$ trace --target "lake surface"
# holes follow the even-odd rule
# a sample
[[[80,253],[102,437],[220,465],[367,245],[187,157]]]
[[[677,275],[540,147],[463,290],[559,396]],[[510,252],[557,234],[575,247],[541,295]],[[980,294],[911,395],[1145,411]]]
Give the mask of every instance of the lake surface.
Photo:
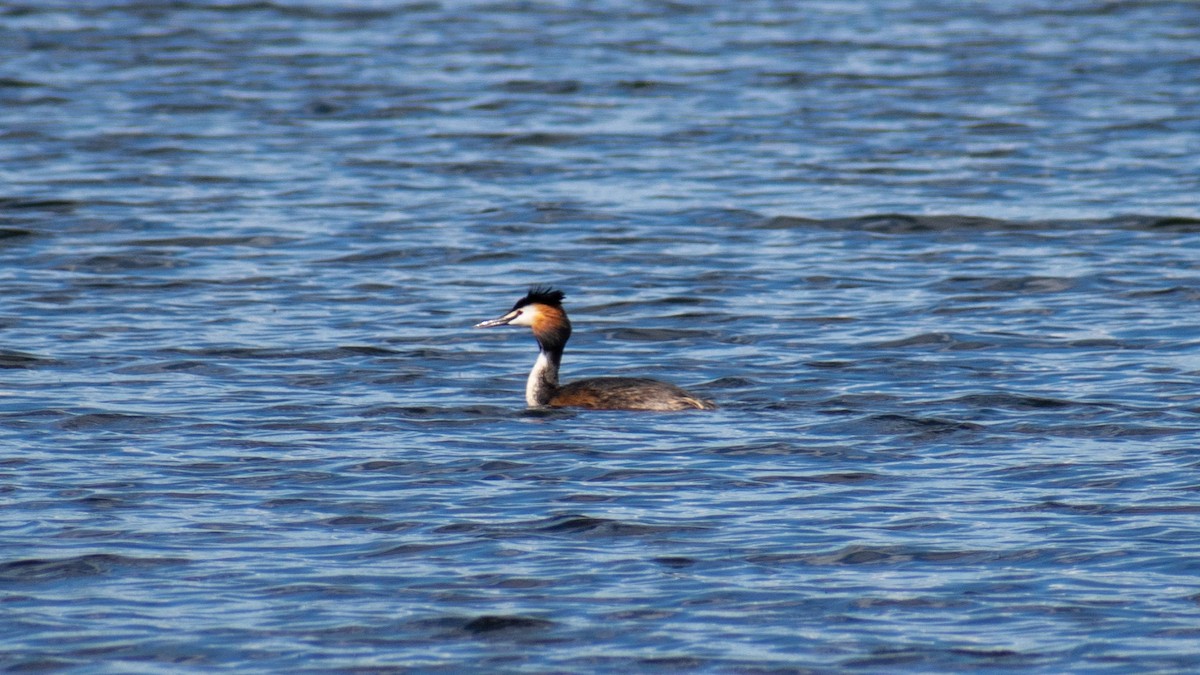
[[[16,1],[0,8],[0,671],[49,672],[599,672],[1195,672],[1200,665],[1200,3],[977,2],[515,3]],[[473,323],[502,314],[535,282],[564,288],[574,327],[563,376],[648,375],[692,388],[720,403],[719,411],[666,414],[524,409],[524,379],[537,348],[525,329],[470,330]]]

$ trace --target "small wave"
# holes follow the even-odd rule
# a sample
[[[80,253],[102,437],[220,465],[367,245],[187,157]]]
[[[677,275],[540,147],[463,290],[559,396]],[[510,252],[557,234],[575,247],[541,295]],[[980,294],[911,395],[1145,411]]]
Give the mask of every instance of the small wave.
[[[936,347],[940,351],[966,351],[991,348],[997,344],[993,341],[967,338],[950,333],[938,332],[929,332],[893,340],[876,342],[866,345],[867,349],[901,349],[913,347]]]
[[[224,359],[268,360],[305,360],[326,361],[361,356],[396,356],[402,353],[391,349],[367,345],[345,345],[323,349],[250,347],[185,348],[165,350],[165,352],[203,359],[219,358]]]
[[[21,369],[27,369],[49,365],[55,365],[56,361],[42,357],[22,352],[7,350],[0,350],[0,368]]]
[[[110,430],[119,430],[130,431],[144,429],[156,428],[168,420],[164,417],[112,412],[99,412],[73,415],[60,423],[61,428],[74,431]]]
[[[982,425],[970,422],[966,422],[929,417],[919,417],[900,414],[890,413],[869,416],[864,422],[878,426],[883,430],[896,433],[945,434],[965,431],[972,432],[987,428]]]
[[[1200,504],[1154,504],[1120,505],[1093,503],[1069,503],[1057,501],[1045,501],[1034,505],[1014,508],[1013,512],[1054,512],[1087,515],[1168,515],[1178,514],[1189,515],[1200,513]]]
[[[590,536],[615,537],[634,536],[702,530],[703,528],[692,526],[658,525],[649,525],[581,515],[563,515],[545,520],[531,523],[525,528],[537,532],[560,534],[584,534]]]
[[[977,564],[994,560],[1006,554],[1000,552],[972,550],[961,551],[945,550],[932,550],[898,546],[850,545],[834,551],[814,553],[792,554],[771,554],[751,556],[749,562],[768,565],[785,564],[800,564],[818,566],[894,565],[912,562]]]
[[[1048,220],[1014,221],[967,215],[918,215],[894,213],[886,213],[844,218],[820,219],[783,215],[762,218],[753,226],[762,229],[786,230],[791,229],[825,229],[875,232],[889,234],[903,234],[957,231],[1060,231],[1085,229],[1190,232],[1200,232],[1200,219],[1180,216],[1133,215],[1094,220]]]
[[[81,206],[79,202],[69,200],[10,197],[0,197],[0,210],[31,210],[61,212],[71,211]]]
[[[807,483],[830,484],[853,484],[879,480],[884,477],[880,474],[868,472],[844,472],[838,473],[794,476],[788,475],[771,475],[754,477],[755,482],[772,483]]]
[[[29,559],[0,563],[0,582],[13,583],[28,583],[107,575],[119,569],[136,568],[147,568],[163,566],[189,564],[190,560],[182,558],[139,558],[113,554],[89,554],[80,556],[55,560],[39,559]]]
[[[284,236],[262,235],[252,235],[248,236],[183,236],[143,239],[132,240],[126,243],[131,246],[167,247],[178,248],[201,248],[239,246],[255,248],[270,248],[293,242],[296,238]]]
[[[107,274],[117,272],[129,272],[151,270],[177,269],[192,266],[190,262],[165,254],[150,252],[133,252],[129,253],[105,254],[91,256],[78,261],[65,263],[61,268],[73,271],[82,271],[97,274]]]
[[[1007,393],[983,393],[979,394],[971,394],[949,399],[946,403],[963,405],[975,408],[997,408],[1015,410],[1042,410],[1067,408],[1086,404],[1069,400],[1038,396]]]

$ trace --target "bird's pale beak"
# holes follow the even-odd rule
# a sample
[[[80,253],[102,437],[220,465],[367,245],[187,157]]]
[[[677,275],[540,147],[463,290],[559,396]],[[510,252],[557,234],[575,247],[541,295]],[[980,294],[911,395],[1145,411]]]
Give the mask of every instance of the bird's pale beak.
[[[493,319],[481,322],[475,325],[474,328],[487,328],[506,325],[508,324],[520,314],[514,310],[500,317]]]

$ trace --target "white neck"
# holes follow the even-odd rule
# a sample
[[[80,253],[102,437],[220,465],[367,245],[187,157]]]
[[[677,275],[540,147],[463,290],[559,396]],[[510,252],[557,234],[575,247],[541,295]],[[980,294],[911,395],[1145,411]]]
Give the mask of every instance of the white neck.
[[[541,351],[527,379],[526,394],[527,405],[531,407],[545,406],[549,401],[558,387],[558,371],[559,367],[556,359],[552,359],[545,351]]]

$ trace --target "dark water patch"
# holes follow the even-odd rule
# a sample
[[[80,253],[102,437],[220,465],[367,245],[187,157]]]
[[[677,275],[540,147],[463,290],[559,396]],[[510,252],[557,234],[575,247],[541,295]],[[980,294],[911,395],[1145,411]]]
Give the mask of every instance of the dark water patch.
[[[207,362],[212,359],[281,361],[331,361],[357,357],[398,356],[405,353],[384,347],[365,345],[345,345],[329,348],[315,349],[223,346],[224,347],[166,349],[163,353],[192,357],[202,362]]]
[[[502,89],[512,93],[530,93],[560,95],[577,93],[581,86],[580,82],[573,80],[510,80],[502,83]]]
[[[798,564],[817,567],[838,566],[878,565],[883,566],[917,563],[926,564],[974,565],[1001,560],[1018,560],[1027,556],[1022,552],[930,550],[901,546],[851,545],[835,551],[819,553],[787,554],[766,554],[750,556],[747,560],[753,564],[774,565],[791,565]]]
[[[843,218],[819,219],[782,215],[767,217],[758,222],[754,227],[771,230],[808,229],[823,229],[872,232],[888,234],[918,234],[942,232],[994,232],[1104,230],[1162,231],[1190,233],[1200,231],[1200,219],[1182,216],[1158,216],[1132,215],[1093,220],[1047,220],[1013,221],[975,216],[953,215],[917,215],[894,213]]]
[[[857,422],[882,433],[903,434],[910,434],[922,437],[937,437],[950,434],[981,432],[987,428],[983,425],[969,422],[942,419],[931,417],[920,417],[908,415],[887,413],[889,414],[872,415]]]
[[[713,454],[730,455],[755,455],[759,454],[776,455],[807,454],[809,448],[802,448],[790,443],[779,441],[740,443],[737,444],[706,447],[705,452]]]
[[[654,558],[653,562],[668,568],[677,569],[684,569],[693,566],[697,561],[691,558],[680,556],[663,556]]]
[[[498,236],[502,242],[508,237],[523,234],[531,234],[545,230],[536,226],[568,224],[593,225],[603,225],[607,227],[620,223],[637,222],[631,215],[592,209],[577,203],[546,201],[523,201],[500,208],[494,207],[482,210],[479,217],[486,222],[482,225],[490,233]]]
[[[653,236],[645,234],[606,234],[589,236],[579,242],[584,245],[608,248],[613,247],[631,247],[635,245],[657,245],[664,246],[670,244],[677,240],[667,236]]]
[[[458,260],[463,263],[489,263],[512,262],[521,260],[522,256],[519,252],[489,251],[481,253],[462,255]]]
[[[1200,287],[1188,286],[1172,286],[1172,287],[1149,289],[1145,290],[1131,291],[1121,294],[1122,297],[1134,300],[1141,299],[1165,299],[1172,296],[1182,302],[1188,302],[1188,303],[1200,301]]]
[[[353,472],[377,472],[400,473],[418,472],[425,467],[423,464],[415,461],[397,460],[372,460],[355,464],[346,470]]]
[[[741,389],[750,389],[761,386],[761,382],[745,377],[727,376],[699,383],[695,388],[707,391],[731,391]]]
[[[649,481],[672,480],[687,476],[690,472],[683,470],[656,470],[634,469],[618,469],[585,479],[589,482],[623,482],[632,480],[641,483]]]
[[[1190,233],[1200,232],[1200,218],[1188,217],[1129,216],[1111,221],[1129,229],[1152,231],[1160,231]]]
[[[319,525],[335,527],[366,528],[373,528],[391,524],[387,519],[372,516],[354,515],[348,515],[323,519],[315,522]]]
[[[805,363],[805,366],[812,368],[823,369],[844,369],[856,367],[858,364],[853,361],[810,361]]]
[[[185,236],[139,239],[128,241],[125,245],[136,247],[171,248],[183,248],[187,249],[232,247],[269,248],[290,244],[298,240],[293,237],[266,235],[249,235],[247,236]]]
[[[1141,516],[1182,514],[1187,515],[1200,513],[1200,505],[1186,504],[1164,504],[1162,505],[1136,505],[1119,507],[1113,510],[1115,514],[1122,515],[1136,515]]]
[[[30,80],[26,80],[9,77],[0,78],[0,88],[31,88],[43,86],[41,83]]]
[[[569,494],[554,500],[559,503],[574,504],[584,504],[609,503],[619,501],[620,497],[610,494]]]
[[[482,615],[469,620],[461,626],[464,631],[474,634],[489,634],[504,631],[524,631],[545,630],[554,626],[553,622],[532,617],[512,615]]]
[[[309,582],[283,585],[264,589],[263,592],[268,596],[308,598],[313,600],[331,597],[341,596],[349,598],[362,596],[361,590],[352,587],[336,584]]]
[[[34,236],[34,232],[26,229],[6,227],[0,227],[0,245],[6,244],[13,240],[18,240]]]
[[[263,502],[263,508],[278,509],[289,509],[315,507],[319,507],[321,502],[309,497],[278,497],[273,500],[267,500]]]
[[[677,91],[685,88],[685,86],[679,83],[667,81],[644,79],[637,79],[635,80],[626,80],[617,82],[615,85],[618,90],[635,94],[644,94]]]
[[[360,412],[360,416],[367,419],[393,419],[421,425],[454,427],[473,426],[518,417],[549,418],[553,419],[572,417],[571,411],[526,409],[519,407],[519,398],[514,398],[512,406],[467,405],[447,407],[425,406],[384,406],[368,408]]]
[[[1088,439],[1136,439],[1184,437],[1194,432],[1194,428],[1189,426],[1167,426],[1132,423],[1127,421],[1118,423],[1102,423],[1089,419],[1066,424],[1029,423],[1023,422],[1012,425],[1011,431],[1022,434],[1053,436],[1063,438]]]
[[[756,226],[765,229],[781,229],[812,228],[875,232],[896,234],[932,232],[950,230],[990,230],[1019,228],[1020,224],[994,219],[978,217],[949,215],[943,216],[922,216],[899,214],[881,214],[860,217],[828,219],[824,220],[782,215],[766,218]]]
[[[435,543],[404,543],[390,546],[362,554],[358,557],[365,559],[390,558],[405,558],[422,559],[426,556],[440,553],[451,554],[453,550],[462,548],[469,545],[462,542],[442,542]]]
[[[1027,294],[1038,293],[1056,293],[1071,290],[1077,285],[1078,280],[1067,278],[1029,276],[1006,279],[968,280],[981,282],[979,290],[990,292],[1017,293]]]
[[[1045,501],[1038,504],[1012,509],[1016,512],[1053,512],[1083,515],[1111,516],[1116,515],[1166,515],[1177,514],[1190,515],[1200,513],[1200,505],[1185,504],[1133,505],[1124,505],[1088,503],[1066,503],[1058,501]]]
[[[235,369],[203,361],[193,360],[173,360],[163,362],[135,364],[114,369],[113,374],[136,375],[183,373],[215,377],[233,376],[237,371]]]
[[[963,669],[1003,669],[1019,667],[1033,667],[1048,658],[1049,654],[1037,652],[1024,652],[1010,649],[964,648],[941,649],[928,647],[877,648],[868,656],[856,657],[840,662],[840,667],[859,670],[930,668],[954,670]]]
[[[67,658],[51,657],[32,659],[12,659],[0,657],[0,665],[10,672],[38,672],[61,671],[76,667],[83,667],[89,659],[80,659],[74,660]]]
[[[798,476],[788,475],[772,475],[754,476],[753,481],[763,483],[804,483],[827,484],[853,484],[877,481],[885,478],[880,474],[865,472],[845,472],[843,473],[834,473]]]
[[[74,540],[118,540],[129,536],[128,532],[117,530],[89,529],[67,529],[55,535],[55,539]]]
[[[870,453],[847,446],[831,445],[815,443],[811,444],[803,444],[780,441],[753,441],[743,443],[715,445],[703,448],[702,453],[723,456],[792,456],[819,459],[840,459],[848,461],[871,461]]]
[[[437,534],[458,534],[482,532],[491,529],[491,526],[482,523],[462,522],[444,525],[434,528],[433,532]]]
[[[189,267],[192,263],[164,253],[137,252],[118,254],[104,254],[92,256],[79,260],[66,263],[60,269],[98,274],[110,274],[116,272],[132,272],[152,270],[168,270]]]
[[[56,365],[58,362],[52,359],[17,351],[0,349],[0,368],[27,369]]]
[[[946,609],[965,606],[970,603],[965,600],[950,600],[928,597],[866,597],[855,599],[852,604],[855,608],[864,609],[879,609],[884,610],[893,608],[902,609]]]
[[[969,408],[995,408],[1011,410],[1053,410],[1092,405],[1108,406],[1104,404],[1093,404],[1040,396],[1032,396],[1008,393],[988,393],[984,394],[970,394],[954,398],[948,401],[934,403],[938,404],[959,405]]]
[[[49,211],[59,213],[65,213],[70,212],[80,207],[81,203],[69,200],[14,197],[0,197],[0,210],[17,211]]]
[[[225,478],[232,484],[247,488],[272,488],[276,486],[289,484],[298,485],[333,484],[341,482],[341,477],[336,473],[320,471],[282,470],[278,471],[266,471],[253,475],[232,476]],[[332,425],[262,425],[263,429],[277,428],[294,431],[310,431],[324,432],[332,430]],[[277,501],[272,501],[276,505],[282,505]]]
[[[134,495],[92,494],[71,501],[69,502],[89,510],[103,511],[115,509],[126,509],[138,507],[140,500]]]
[[[885,349],[930,348],[936,351],[968,351],[989,349],[996,346],[998,342],[988,339],[979,339],[979,336],[966,336],[940,332],[933,332],[920,334],[898,339],[876,342],[865,346],[869,349]]]
[[[505,143],[515,146],[527,146],[544,147],[563,146],[578,142],[580,140],[578,136],[573,134],[536,132],[529,133],[509,135],[504,138]]]
[[[387,533],[397,533],[409,531],[420,526],[419,523],[404,521],[391,521],[373,525],[367,528],[370,532]]]
[[[550,587],[554,585],[553,581],[546,579],[539,579],[523,577],[512,577],[505,575],[483,575],[475,579],[480,583],[492,588],[507,589],[534,589]]]
[[[0,563],[0,583],[36,583],[69,579],[105,576],[118,572],[190,564],[190,560],[182,558],[140,558],[114,554],[101,554],[97,553],[52,560],[44,559],[26,559]]]
[[[653,525],[623,522],[611,519],[597,518],[584,515],[564,515],[532,522],[518,529],[524,531],[558,534],[585,535],[589,537],[636,537],[663,534],[669,534],[705,530],[701,527],[678,525]]]
[[[1074,477],[1079,475],[1079,464],[1068,462],[1038,462],[1017,466],[1013,466],[990,470],[987,475],[1002,476],[1009,480],[1022,481],[1030,481],[1049,478],[1056,478],[1066,476]],[[1107,467],[1119,471],[1129,467]]]
[[[513,162],[494,160],[478,160],[480,161],[448,163],[431,166],[430,169],[451,177],[463,177],[487,180],[520,179],[527,179],[542,175],[550,175],[557,170],[551,165],[540,165],[527,162]]]
[[[72,415],[58,424],[63,430],[78,431],[151,431],[159,428],[171,422],[170,418],[165,417],[113,412],[97,412]]]

